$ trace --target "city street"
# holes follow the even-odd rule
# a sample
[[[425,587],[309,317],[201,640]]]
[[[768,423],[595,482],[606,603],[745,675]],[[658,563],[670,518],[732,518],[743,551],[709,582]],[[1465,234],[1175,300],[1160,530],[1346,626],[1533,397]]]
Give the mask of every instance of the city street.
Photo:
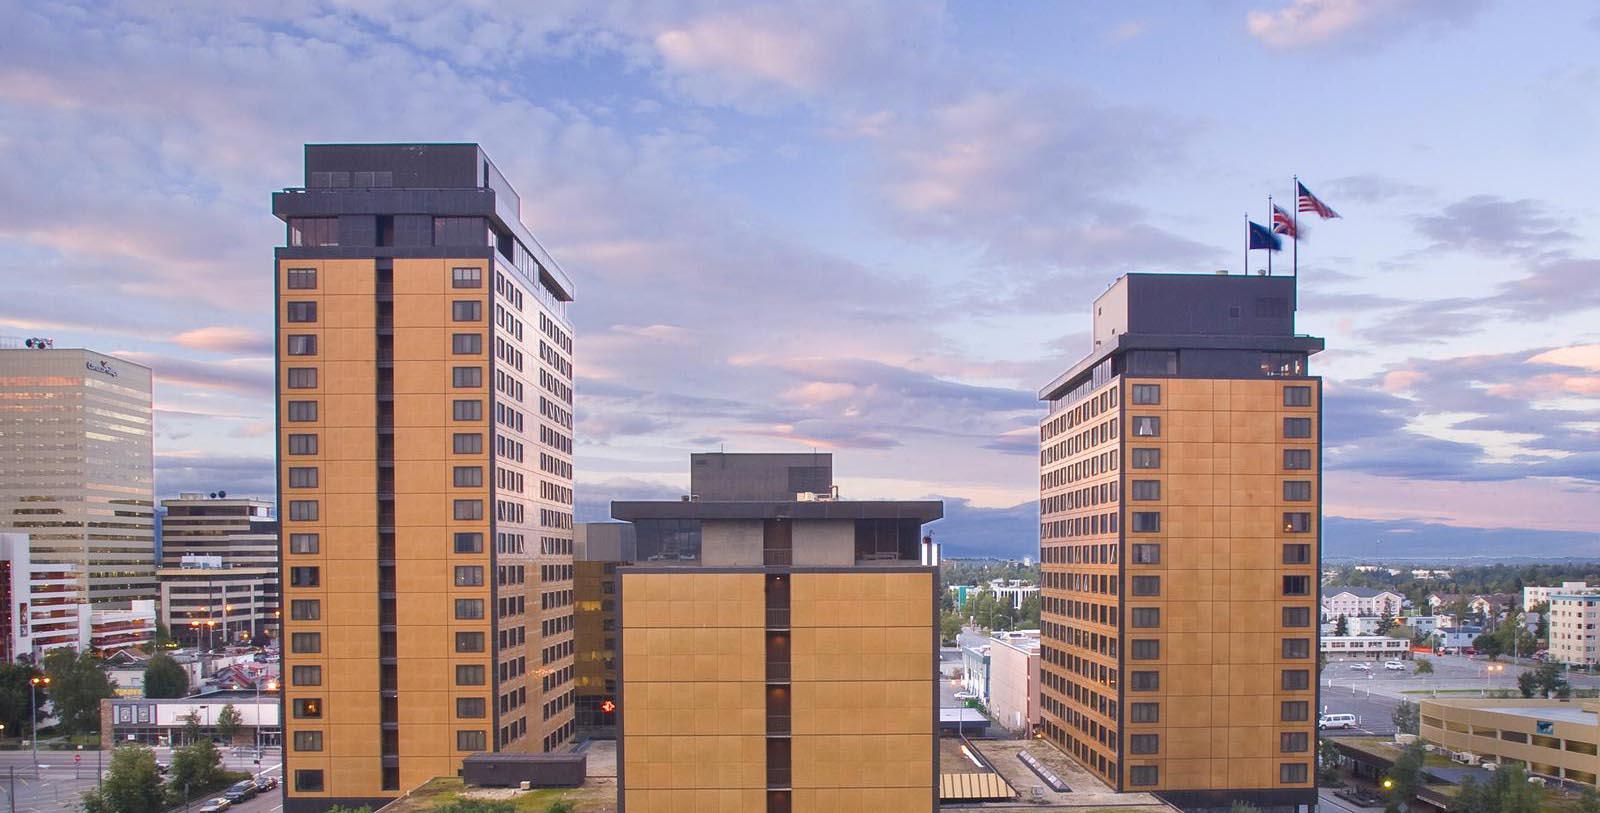
[[[0,810],[9,813],[12,802],[9,796],[14,781],[16,813],[64,813],[81,810],[81,793],[95,787],[98,752],[40,751],[37,777],[34,771],[32,754],[28,751],[0,751],[0,793],[6,794],[5,807]],[[239,813],[274,813],[281,809],[281,794],[276,789],[230,809]],[[255,772],[254,749],[223,749],[223,765],[230,770]],[[266,749],[262,761],[263,774],[281,777],[281,753],[276,749]],[[153,749],[160,763],[170,764],[171,748]],[[197,806],[205,800],[196,798],[193,804]],[[74,756],[81,756],[81,762],[74,762]],[[108,762],[111,754],[105,751],[104,756]]]
[[[1358,689],[1393,698],[1416,700],[1437,691],[1441,697],[1469,697],[1484,689],[1517,690],[1517,676],[1536,667],[1510,663],[1504,660],[1492,663],[1459,655],[1425,656],[1434,666],[1433,674],[1415,675],[1415,661],[1405,661],[1405,671],[1384,670],[1382,662],[1362,659],[1330,659],[1322,673],[1325,692],[1331,681],[1334,687],[1357,685]],[[1567,673],[1568,682],[1575,688],[1600,688],[1600,676]],[[1372,672],[1362,672],[1351,668],[1356,662],[1372,666]]]

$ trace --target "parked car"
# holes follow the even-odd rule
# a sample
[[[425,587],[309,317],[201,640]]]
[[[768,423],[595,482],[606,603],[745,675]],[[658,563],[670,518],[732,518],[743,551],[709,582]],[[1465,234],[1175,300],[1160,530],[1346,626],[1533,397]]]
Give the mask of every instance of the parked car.
[[[1402,671],[1406,669],[1406,666],[1404,662],[1399,660],[1390,660],[1385,662],[1384,666],[1385,670],[1392,671]]]
[[[1346,729],[1355,727],[1356,723],[1356,716],[1352,714],[1339,713],[1341,714],[1325,714],[1320,716],[1318,720],[1318,729]]]
[[[1355,671],[1371,672],[1372,666],[1367,663],[1358,662],[1351,664],[1350,668]]]
[[[254,797],[259,791],[253,780],[243,780],[228,788],[222,797],[230,803],[238,803]]]
[[[231,803],[225,798],[214,798],[201,805],[198,809],[198,813],[220,813],[231,807]]]
[[[954,698],[961,701],[974,700],[978,697],[975,693],[967,691],[959,691],[954,693]]]
[[[265,792],[277,788],[279,784],[278,777],[272,777],[262,776],[255,779],[255,784],[259,792]]]

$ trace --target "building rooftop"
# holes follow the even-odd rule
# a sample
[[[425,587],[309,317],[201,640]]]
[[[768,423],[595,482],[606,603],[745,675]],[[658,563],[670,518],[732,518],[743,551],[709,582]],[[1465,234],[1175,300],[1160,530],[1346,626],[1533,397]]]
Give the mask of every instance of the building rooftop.
[[[611,512],[614,518],[631,521],[643,519],[734,520],[782,519],[805,520],[914,519],[925,525],[943,516],[943,502],[938,500],[918,501],[836,500],[816,501],[776,500],[714,501],[613,501]]]
[[[1591,726],[1600,726],[1600,714],[1568,703],[1558,706],[1482,706],[1482,710],[1542,720],[1559,721]]]
[[[1341,587],[1339,588],[1332,588],[1325,592],[1324,598],[1330,598],[1347,593],[1360,598],[1372,598],[1384,594],[1401,595],[1398,591],[1389,589],[1356,587]]]

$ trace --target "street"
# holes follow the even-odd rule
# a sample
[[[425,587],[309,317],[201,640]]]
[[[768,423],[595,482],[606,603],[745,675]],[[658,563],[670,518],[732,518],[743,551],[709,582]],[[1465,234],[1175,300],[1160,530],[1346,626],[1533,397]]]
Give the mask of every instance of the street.
[[[5,813],[13,809],[18,813],[62,813],[81,810],[81,794],[96,786],[97,760],[103,752],[40,751],[38,756],[39,770],[35,777],[32,754],[28,751],[2,751],[0,755],[0,792],[7,794]],[[273,790],[230,809],[239,813],[276,813],[282,807],[280,790]],[[237,749],[223,748],[223,766],[230,770],[255,772],[254,748]],[[276,749],[266,749],[261,766],[265,775],[281,777],[281,753]],[[160,763],[171,764],[171,748],[153,748]],[[193,803],[197,807],[204,799],[196,798]],[[15,800],[10,798],[14,782]],[[104,752],[107,763],[112,754]],[[81,756],[81,762],[75,762],[74,756]]]

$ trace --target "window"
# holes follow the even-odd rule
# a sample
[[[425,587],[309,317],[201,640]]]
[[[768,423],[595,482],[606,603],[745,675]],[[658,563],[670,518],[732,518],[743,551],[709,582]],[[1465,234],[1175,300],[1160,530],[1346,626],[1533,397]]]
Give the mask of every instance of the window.
[[[1132,403],[1138,405],[1155,405],[1161,403],[1161,389],[1159,385],[1149,384],[1134,384],[1132,388]]]
[[[1153,671],[1132,671],[1130,675],[1130,689],[1134,691],[1154,691],[1159,690],[1159,672]]]
[[[318,420],[318,401],[288,401],[287,406],[287,420],[293,422],[313,422]]]
[[[1130,614],[1130,626],[1137,628],[1154,628],[1160,626],[1160,608],[1153,608],[1140,607],[1131,609]]]
[[[314,632],[292,632],[291,637],[291,649],[292,653],[309,654],[321,652],[321,645],[320,633]]]
[[[1131,643],[1131,659],[1136,660],[1154,660],[1160,657],[1160,640],[1135,639]]]
[[[454,534],[454,552],[459,554],[464,553],[483,553],[483,534],[478,532],[459,532]]]
[[[458,333],[452,335],[452,350],[453,354],[474,355],[482,353],[482,335],[475,333]]]
[[[295,455],[311,455],[317,453],[317,442],[318,436],[314,434],[290,434],[288,438],[288,454]]]
[[[1304,628],[1310,626],[1310,607],[1282,607],[1282,626],[1289,628]]]
[[[1131,499],[1143,501],[1148,500],[1159,500],[1161,496],[1161,480],[1132,480],[1131,485]]]
[[[482,400],[453,400],[453,419],[457,421],[474,421],[482,419]]]
[[[300,686],[319,686],[322,682],[322,675],[321,666],[311,665],[297,665],[292,667],[291,678],[293,685]]]
[[[1283,435],[1287,438],[1312,438],[1312,423],[1310,418],[1283,418]]]
[[[474,466],[458,466],[453,468],[453,486],[458,487],[477,487],[483,485],[483,468]]]
[[[1310,501],[1312,497],[1312,485],[1310,481],[1283,481],[1283,501]]]
[[[294,488],[318,488],[318,467],[292,467],[288,469],[289,477],[289,487]]]
[[[1154,754],[1159,752],[1159,734],[1131,734],[1129,738],[1129,752],[1133,754]]]
[[[453,500],[453,517],[457,520],[481,520],[483,516],[483,500]]]
[[[316,770],[301,769],[294,772],[294,787],[296,791],[315,792],[320,792],[324,790],[323,770]]]
[[[313,301],[308,302],[300,301],[286,302],[286,321],[292,323],[312,323],[317,321],[317,303]]]
[[[482,321],[482,303],[475,300],[460,300],[452,302],[452,320],[459,322],[469,322]]]
[[[453,387],[473,388],[482,386],[482,367],[454,367],[453,372]]]
[[[1131,467],[1135,469],[1158,469],[1161,465],[1161,450],[1157,448],[1133,448],[1131,452]]]
[[[469,719],[486,717],[486,704],[484,698],[470,697],[464,697],[456,699],[456,717]]]
[[[1160,596],[1160,576],[1133,576],[1131,580],[1131,594],[1137,596]]]
[[[1160,531],[1161,512],[1136,512],[1131,513],[1130,531],[1151,533]]]
[[[1281,674],[1281,688],[1286,691],[1303,690],[1309,689],[1309,670],[1283,670]]]
[[[1294,565],[1310,563],[1310,545],[1302,543],[1283,544],[1283,564]]]
[[[1309,701],[1281,701],[1280,706],[1280,720],[1287,722],[1301,722],[1309,719]]]
[[[1307,449],[1285,449],[1283,453],[1283,469],[1288,470],[1311,470],[1311,451]]]
[[[484,599],[454,599],[454,617],[459,620],[467,620],[482,619],[484,615]]]
[[[459,653],[470,653],[483,652],[485,645],[485,637],[483,632],[455,632],[455,651]]]
[[[1282,577],[1283,589],[1283,595],[1290,596],[1301,596],[1310,594],[1310,577],[1302,575],[1286,575]]]
[[[1146,765],[1129,766],[1128,776],[1129,786],[1153,786],[1159,784],[1159,766]]]
[[[454,566],[454,586],[482,586],[484,582],[484,568],[480,566]]]
[[[1311,386],[1284,386],[1283,391],[1283,405],[1288,406],[1311,406]]]
[[[286,289],[315,289],[317,285],[317,270],[308,268],[291,268],[286,270]]]
[[[287,335],[286,355],[294,356],[308,356],[317,354],[317,335]]]
[[[1311,515],[1307,512],[1284,512],[1283,517],[1283,532],[1288,533],[1306,533],[1310,531],[1311,523]]]
[[[289,518],[293,521],[315,521],[319,519],[319,502],[314,500],[290,500],[289,505]]]
[[[482,288],[482,269],[473,267],[458,267],[452,269],[452,288]]]
[[[1146,702],[1142,703],[1133,703],[1129,705],[1129,718],[1132,723],[1157,723],[1160,719],[1160,707],[1158,703]]]
[[[454,433],[453,438],[453,452],[457,454],[477,454],[483,452],[482,435],[477,433]]]
[[[1134,544],[1130,546],[1131,551],[1132,563],[1137,564],[1159,564],[1161,560],[1160,554],[1161,546],[1157,544]]]
[[[295,554],[315,554],[319,552],[320,544],[320,535],[313,533],[295,533],[290,535],[290,553]]]
[[[455,666],[455,685],[485,685],[485,667],[481,665],[469,665],[464,664]]]
[[[317,387],[317,368],[288,368],[286,372],[286,387],[292,389],[312,389]]]
[[[298,698],[293,701],[293,717],[300,719],[320,719],[322,715],[322,707],[320,698]]]
[[[288,222],[290,246],[297,247],[339,245],[339,221],[337,217],[301,217],[299,218],[290,218]]]
[[[464,730],[456,732],[456,747],[458,751],[486,751],[486,739],[485,732],[480,730]]]
[[[1280,783],[1290,784],[1295,783],[1306,783],[1308,776],[1308,763],[1281,763],[1280,768]],[[1300,737],[1304,738],[1307,734],[1301,733]]]
[[[291,619],[296,620],[320,620],[320,600],[312,599],[296,599],[290,601]]]
[[[1140,437],[1153,438],[1161,436],[1161,418],[1154,416],[1134,416],[1132,419],[1133,437]]]
[[[323,751],[323,735],[321,731],[306,731],[300,730],[293,733],[293,747],[295,751]]]
[[[313,566],[290,567],[291,581],[291,586],[298,587],[317,587],[320,583],[320,568]]]
[[[1287,638],[1282,640],[1282,658],[1287,659],[1304,659],[1310,657],[1310,640],[1303,638]]]

